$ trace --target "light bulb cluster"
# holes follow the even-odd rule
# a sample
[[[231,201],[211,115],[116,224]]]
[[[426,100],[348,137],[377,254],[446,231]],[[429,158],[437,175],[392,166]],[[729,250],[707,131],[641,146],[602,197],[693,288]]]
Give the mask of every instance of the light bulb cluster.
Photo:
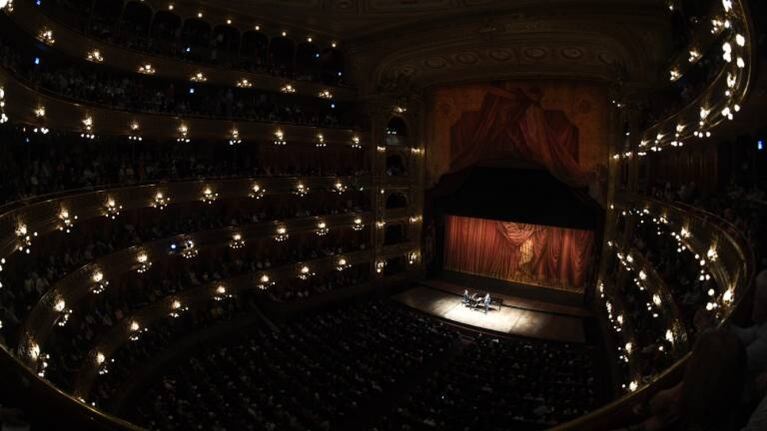
[[[177,142],[182,143],[187,143],[191,142],[190,138],[189,137],[189,128],[186,124],[182,123],[183,124],[180,124],[177,130],[179,134],[176,140]]]
[[[140,252],[136,257],[136,259],[138,266],[136,270],[140,275],[146,272],[151,268],[152,264],[147,253],[145,252]]]
[[[201,72],[197,72],[190,77],[190,81],[198,83],[205,82],[207,81],[207,77]]]
[[[347,191],[348,187],[345,185],[339,180],[333,185],[332,192],[336,193],[340,195]]]
[[[98,368],[97,369],[98,375],[105,375],[109,373],[109,365],[114,364],[115,361],[114,358],[108,359],[106,357],[103,353],[97,352],[94,357],[96,364]]]
[[[36,231],[30,231],[25,224],[19,223],[15,231],[17,240],[17,250],[26,254],[30,254],[33,240],[35,238],[39,235]]]
[[[177,318],[181,316],[185,312],[189,310],[189,306],[184,305],[180,300],[176,299],[171,302],[169,316],[173,318]]]
[[[307,196],[310,190],[310,188],[309,187],[304,185],[303,183],[299,182],[296,186],[292,191],[292,193],[299,197],[303,197]]]
[[[324,148],[328,145],[327,144],[324,139],[324,135],[320,133],[316,135],[317,140],[315,143],[315,147],[318,148]]]
[[[324,236],[328,234],[330,229],[327,225],[327,223],[323,221],[319,221],[316,228],[315,232],[317,236]]]
[[[345,270],[351,267],[351,263],[348,263],[347,259],[343,257],[340,257],[337,262],[336,266],[336,270],[340,272]]]
[[[58,230],[66,233],[70,233],[74,227],[74,222],[78,219],[78,215],[73,215],[66,209],[62,208],[58,216],[60,222],[58,228]]]
[[[157,191],[152,201],[151,206],[156,209],[163,210],[169,205],[171,198],[160,191]]]
[[[38,33],[37,39],[41,42],[45,44],[50,46],[54,45],[56,41],[53,34],[53,31],[46,27],[43,27]]]
[[[351,147],[355,149],[361,149],[362,147],[360,139],[358,136],[353,136],[352,139]]]
[[[218,302],[222,301],[226,299],[230,299],[233,298],[233,294],[227,292],[226,286],[222,284],[217,286],[214,290],[213,299]]]
[[[82,119],[83,130],[81,134],[81,138],[91,140],[95,139],[94,128],[94,121],[91,116],[87,116]]]
[[[366,227],[365,226],[361,217],[357,217],[353,220],[352,229],[356,231],[360,231],[364,229]]]
[[[282,242],[286,241],[289,237],[289,235],[285,226],[278,226],[275,231],[274,241],[278,242]]]
[[[274,132],[274,137],[273,144],[277,146],[283,146],[287,145],[287,141],[285,139],[284,133],[280,130],[279,129]]]
[[[230,146],[232,146],[237,145],[242,143],[242,140],[239,133],[238,129],[234,128],[230,133],[230,138],[228,142]]]
[[[5,112],[5,108],[6,104],[5,99],[5,91],[4,87],[0,86],[0,124],[5,124],[8,120],[8,118]]]
[[[140,135],[140,126],[139,122],[135,121],[132,121],[129,126],[130,128],[130,133],[128,136],[128,140],[131,141],[143,141],[143,139]]]
[[[208,186],[204,188],[203,193],[202,191],[201,201],[206,204],[211,205],[218,199],[219,195],[216,191],[215,193],[212,188]]]
[[[154,75],[156,72],[155,68],[149,63],[147,63],[139,66],[137,70],[138,72],[139,73],[147,75]]]
[[[148,328],[141,326],[138,321],[134,320],[130,324],[128,329],[129,331],[129,340],[136,343],[144,333],[148,332]]]
[[[90,288],[90,292],[94,294],[98,295],[102,293],[107,289],[109,285],[109,281],[105,279],[104,275],[101,271],[97,270],[91,275],[92,284]]]
[[[98,49],[93,49],[86,54],[86,59],[91,62],[97,63],[101,63],[105,60],[104,59],[101,53]]]
[[[199,251],[195,244],[190,238],[184,241],[181,253],[181,256],[186,259],[191,259],[197,257],[199,253]]]
[[[281,92],[287,94],[292,94],[296,92],[296,88],[293,85],[289,84],[284,84],[280,89]]]
[[[231,239],[229,243],[229,247],[232,249],[241,249],[245,244],[242,234],[238,233],[234,233],[236,234],[233,234]]]
[[[113,198],[108,198],[105,204],[104,209],[104,215],[108,218],[115,220],[120,214],[124,206],[118,204]]]
[[[316,275],[316,273],[312,271],[308,265],[301,265],[299,269],[297,277],[302,280],[307,280],[312,277]]]
[[[386,261],[381,259],[382,260],[377,260],[375,263],[375,270],[377,274],[382,275],[387,263]]]
[[[72,309],[67,307],[64,299],[59,298],[54,302],[53,307],[54,311],[59,314],[56,320],[56,325],[60,327],[65,327],[73,311]]]
[[[255,183],[252,186],[248,195],[250,198],[257,199],[261,199],[264,195],[266,191],[267,190],[259,185],[259,184]]]
[[[262,274],[258,277],[256,286],[260,290],[267,290],[275,285],[275,282],[271,280],[269,276],[266,274]]]

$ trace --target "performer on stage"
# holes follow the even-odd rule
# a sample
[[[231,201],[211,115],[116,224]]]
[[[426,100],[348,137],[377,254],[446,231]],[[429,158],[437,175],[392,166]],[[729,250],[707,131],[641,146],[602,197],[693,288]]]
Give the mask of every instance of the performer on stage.
[[[465,289],[463,295],[463,304],[468,307],[470,304],[470,298],[469,293],[467,289]]]
[[[486,315],[488,311],[491,303],[491,298],[489,292],[485,294],[484,301],[484,312]]]

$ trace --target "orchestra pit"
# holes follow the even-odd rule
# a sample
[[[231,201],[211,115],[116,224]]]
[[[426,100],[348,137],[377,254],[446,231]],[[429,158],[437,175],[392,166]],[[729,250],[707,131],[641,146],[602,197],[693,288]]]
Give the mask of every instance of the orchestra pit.
[[[0,0],[0,431],[540,431],[767,431],[767,42],[767,0]]]

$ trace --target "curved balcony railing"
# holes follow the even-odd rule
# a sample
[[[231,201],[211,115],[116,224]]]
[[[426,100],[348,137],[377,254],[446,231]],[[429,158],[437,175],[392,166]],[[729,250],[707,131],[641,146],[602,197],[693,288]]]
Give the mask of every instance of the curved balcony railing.
[[[709,251],[713,248],[717,257],[713,261],[708,257],[707,270],[715,280],[720,289],[715,299],[718,305],[716,312],[717,317],[716,325],[725,325],[738,315],[752,286],[756,270],[755,257],[747,240],[739,233],[733,230],[727,222],[711,214],[703,214],[699,211],[639,196],[629,195],[617,202],[613,211],[621,211],[627,209],[647,210],[652,215],[667,218],[672,225],[685,229],[684,243],[690,250],[702,256],[709,256]],[[644,386],[638,386],[636,390],[589,414],[553,429],[560,431],[606,431],[641,421],[644,417],[638,416],[634,407],[647,403],[660,390],[674,385],[681,379],[686,361],[689,357],[689,352]],[[726,292],[729,300],[725,301]]]
[[[156,71],[156,76],[166,77],[186,81],[199,72],[206,76],[208,82],[236,88],[238,83],[246,80],[250,87],[276,92],[290,84],[297,94],[319,97],[320,93],[329,90],[335,99],[342,101],[353,100],[356,96],[355,90],[346,87],[326,85],[309,81],[301,81],[274,76],[269,74],[255,73],[199,63],[192,63],[173,58],[122,47],[88,37],[68,26],[46,16],[30,1],[16,1],[13,5],[13,11],[10,15],[14,21],[35,38],[44,29],[51,31],[55,38],[55,47],[70,56],[84,59],[95,50],[101,54],[104,64],[127,71],[136,72],[141,65],[151,64]]]

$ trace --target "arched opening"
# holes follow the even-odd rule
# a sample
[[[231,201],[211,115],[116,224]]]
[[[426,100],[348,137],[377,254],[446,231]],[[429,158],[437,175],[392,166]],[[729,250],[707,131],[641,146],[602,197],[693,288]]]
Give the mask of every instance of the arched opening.
[[[406,208],[408,205],[408,200],[405,194],[401,192],[392,192],[387,198],[386,202],[386,206],[385,206],[387,210],[393,209]]]
[[[124,35],[141,36],[146,37],[149,33],[149,29],[152,13],[150,7],[143,3],[136,2],[132,2],[127,4],[124,12],[120,29],[120,33]]]
[[[310,42],[303,42],[296,47],[296,78],[303,80],[316,80],[319,76],[321,71],[320,62],[320,51],[318,46]]]
[[[211,49],[213,50],[211,57],[220,62],[232,62],[237,56],[240,46],[240,34],[238,30],[228,25],[220,25],[215,27],[213,34],[213,39]]]
[[[156,39],[166,41],[173,41],[177,39],[179,30],[181,25],[181,18],[178,16],[168,11],[160,11],[155,14],[152,24],[151,36]]]
[[[408,130],[405,121],[399,117],[392,117],[387,124],[385,141],[386,145],[403,146],[407,144],[407,140]]]
[[[270,49],[270,64],[273,68],[273,72],[282,76],[292,76],[293,71],[294,49],[293,41],[285,37],[276,37],[271,40]]]
[[[401,176],[407,174],[407,170],[403,158],[400,154],[395,154],[387,156],[386,161],[386,176]]]
[[[267,65],[269,40],[267,36],[260,32],[254,31],[248,31],[243,34],[241,51],[240,52],[241,58],[247,62],[252,63],[253,66]]]
[[[384,245],[392,245],[402,243],[407,241],[406,229],[405,225],[401,223],[391,224],[385,227],[384,236]]]
[[[114,35],[117,23],[124,3],[120,0],[102,0],[95,3],[89,29],[92,34],[100,38],[107,39]]]
[[[322,76],[321,77],[323,82],[330,85],[337,85],[343,83],[344,75],[344,61],[342,52],[334,48],[327,48],[322,51],[320,60],[321,72]]]
[[[210,43],[210,39],[211,29],[209,24],[201,20],[190,18],[184,22],[181,34],[182,41],[189,47],[208,48]]]

